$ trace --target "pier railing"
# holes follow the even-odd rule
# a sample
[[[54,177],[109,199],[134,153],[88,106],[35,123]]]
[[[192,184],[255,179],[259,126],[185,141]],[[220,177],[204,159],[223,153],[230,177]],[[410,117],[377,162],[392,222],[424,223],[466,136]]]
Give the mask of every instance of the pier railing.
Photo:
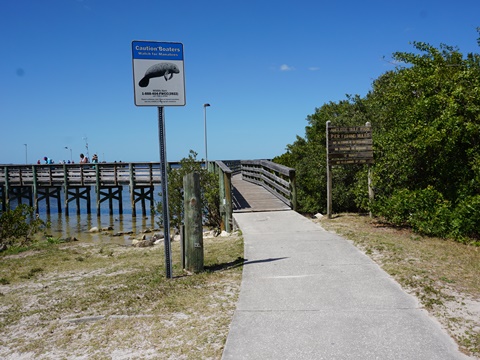
[[[0,165],[0,192],[3,211],[8,206],[10,199],[16,198],[20,204],[26,198],[36,209],[39,201],[45,200],[47,212],[50,212],[50,198],[57,202],[58,211],[62,212],[61,193],[63,189],[64,203],[63,207],[68,215],[68,204],[75,200],[78,214],[80,210],[80,201],[85,200],[87,204],[87,212],[90,212],[90,188],[95,187],[97,214],[100,215],[100,204],[108,200],[111,214],[113,200],[118,201],[120,214],[122,210],[122,186],[129,186],[132,209],[132,215],[136,216],[136,203],[141,202],[143,216],[146,212],[145,201],[149,201],[152,208],[154,201],[154,185],[161,185],[160,166],[159,162],[143,162],[139,163],[121,163],[29,165]],[[230,231],[232,226],[232,216],[233,212],[231,176],[241,172],[244,180],[260,185],[269,191],[295,210],[297,206],[295,180],[295,170],[266,160],[223,160],[209,163],[209,171],[215,171],[219,176],[220,204],[224,230]],[[179,163],[168,163],[172,167],[179,166]]]
[[[210,171],[214,171],[219,175],[220,201],[220,211],[222,215],[224,229],[230,231],[232,224],[233,213],[231,176],[235,174],[241,173],[243,180],[251,182],[263,187],[280,199],[294,210],[297,208],[297,203],[295,179],[295,170],[268,160],[226,160],[210,163]]]
[[[104,185],[116,186],[123,185],[141,185],[145,186],[149,185],[160,184],[160,163],[110,163],[86,164],[18,165],[3,165],[0,169],[0,185],[15,186],[33,186],[35,185],[44,187],[68,185],[69,186],[74,186],[97,185],[97,179]]]
[[[273,162],[268,160],[241,160],[241,167],[242,179],[256,184],[262,186],[288,205],[295,211],[297,207],[297,202],[295,178],[295,169],[290,168]]]
[[[129,185],[133,217],[136,213],[136,203],[140,201],[142,205],[142,215],[146,214],[145,200],[150,201],[150,207],[153,207],[154,186],[161,183],[159,162],[142,162],[138,163],[104,163],[72,164],[0,165],[0,188],[3,211],[8,207],[11,198],[16,198],[20,204],[25,199],[37,209],[39,200],[45,200],[47,205],[47,212],[50,212],[50,199],[56,200],[58,209],[62,212],[60,190],[64,189],[64,209],[68,215],[68,204],[72,201],[76,201],[78,214],[80,210],[80,200],[87,200],[87,212],[90,212],[90,187],[95,186],[97,198],[97,214],[100,214],[100,204],[108,199],[110,206],[110,213],[112,213],[112,200],[117,200],[122,213],[122,204],[121,192],[124,185]],[[178,163],[170,163],[174,165]]]

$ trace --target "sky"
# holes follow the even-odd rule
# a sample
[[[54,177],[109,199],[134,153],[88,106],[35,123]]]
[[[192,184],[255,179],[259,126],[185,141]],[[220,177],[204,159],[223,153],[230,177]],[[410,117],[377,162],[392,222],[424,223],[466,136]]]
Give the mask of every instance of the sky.
[[[288,144],[305,135],[306,118],[325,103],[343,100],[347,94],[366,95],[375,79],[395,67],[390,60],[392,53],[399,51],[414,52],[412,41],[426,42],[436,47],[442,43],[458,47],[462,53],[479,53],[476,28],[480,26],[480,1],[476,0],[371,0],[317,1],[216,0],[212,1],[190,0],[176,1],[123,0],[0,0],[0,164],[32,164],[46,156],[57,162],[71,159],[78,163],[80,153],[98,154],[100,161],[160,161],[158,111],[156,106],[135,106],[131,41],[140,40],[183,43],[186,106],[164,106],[167,160],[176,162],[188,156],[190,150],[197,152],[197,161],[205,158],[205,114],[203,104],[209,103],[206,113],[208,160],[269,159],[284,153]]]

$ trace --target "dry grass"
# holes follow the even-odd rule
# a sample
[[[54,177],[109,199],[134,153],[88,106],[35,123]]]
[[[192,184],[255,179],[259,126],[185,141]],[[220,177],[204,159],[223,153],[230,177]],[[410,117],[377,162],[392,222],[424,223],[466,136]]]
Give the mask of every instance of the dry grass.
[[[414,234],[410,230],[390,227],[377,220],[368,217],[351,214],[339,214],[330,219],[324,218],[317,220],[327,230],[334,231],[350,240],[378,263],[401,284],[404,289],[417,296],[425,308],[443,324],[465,352],[477,357],[480,355],[480,248],[461,244],[450,240],[424,237]]]
[[[179,243],[172,243],[174,279],[165,279],[164,247],[137,248],[108,244],[103,245],[75,243],[50,246],[44,249],[0,258],[0,358],[5,359],[175,359],[220,359],[240,288],[243,259],[243,239],[239,236],[206,238],[204,242],[206,272],[194,275],[185,275],[179,265]]]

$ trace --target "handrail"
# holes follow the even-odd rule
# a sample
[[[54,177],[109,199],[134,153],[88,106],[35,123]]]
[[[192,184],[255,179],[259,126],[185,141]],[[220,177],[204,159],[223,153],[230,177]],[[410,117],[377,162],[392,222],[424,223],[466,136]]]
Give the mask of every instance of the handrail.
[[[145,162],[141,163],[99,163],[77,164],[46,164],[24,165],[4,165],[0,167],[0,185],[17,186],[37,186],[41,187],[64,186],[89,186],[97,184],[97,177],[103,186],[108,186],[131,185],[133,180],[133,185],[144,186],[150,186],[161,183],[160,174],[160,164],[153,162]]]
[[[254,183],[263,187],[280,199],[286,204],[290,206],[293,210],[297,210],[297,202],[295,178],[295,169],[290,168],[273,162],[268,160],[242,160],[241,165],[242,179]]]
[[[124,185],[146,187],[161,183],[160,174],[160,164],[156,162],[140,162],[138,163],[99,163],[77,164],[45,164],[23,165],[0,165],[0,187],[4,189],[3,194],[10,187],[31,187],[35,188],[48,187],[86,187],[90,186],[103,187],[116,187]],[[222,227],[227,231],[231,231],[233,214],[231,176],[241,172],[243,179],[262,186],[296,211],[297,205],[295,178],[295,170],[268,160],[224,160],[212,162],[210,170],[215,172],[219,175],[220,207],[223,222]],[[169,162],[170,167],[177,167],[179,162]]]

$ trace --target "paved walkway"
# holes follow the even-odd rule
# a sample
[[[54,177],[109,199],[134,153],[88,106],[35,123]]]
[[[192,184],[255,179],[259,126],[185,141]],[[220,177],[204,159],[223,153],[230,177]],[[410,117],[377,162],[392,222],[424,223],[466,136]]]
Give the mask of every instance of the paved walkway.
[[[329,232],[293,211],[236,213],[234,217],[243,233],[245,244],[245,262],[240,296],[223,355],[223,360],[264,359],[330,359],[397,359],[401,360],[416,359],[469,359],[458,351],[455,343],[440,326],[438,322],[421,309],[415,298],[405,293],[396,282],[372,261],[346,240]]]

